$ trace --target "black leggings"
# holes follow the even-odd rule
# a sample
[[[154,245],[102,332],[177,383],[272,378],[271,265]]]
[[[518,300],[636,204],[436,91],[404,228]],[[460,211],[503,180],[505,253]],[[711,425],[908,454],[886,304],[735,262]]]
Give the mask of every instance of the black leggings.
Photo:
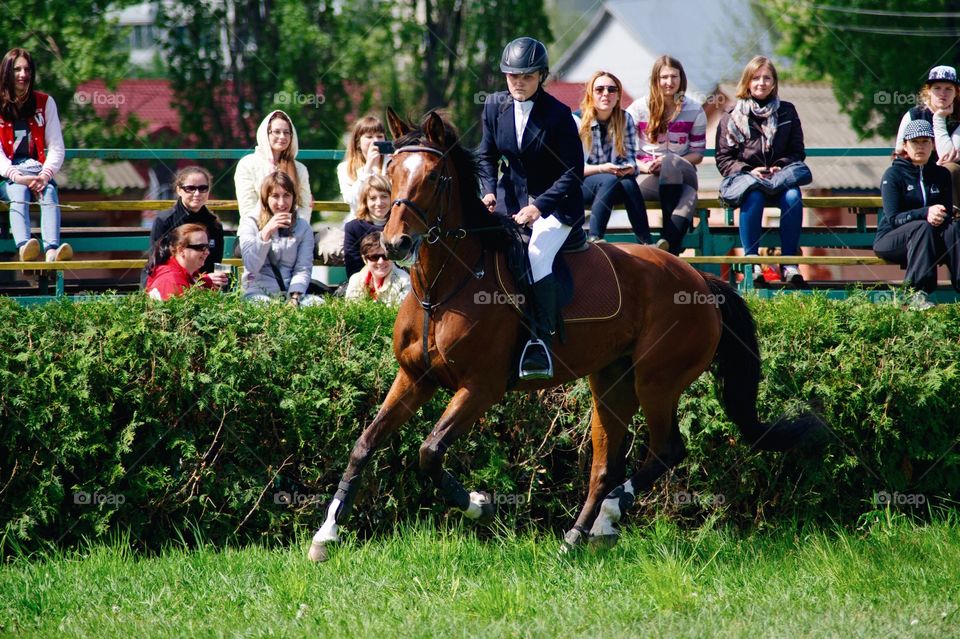
[[[935,227],[925,220],[915,220],[895,228],[875,240],[873,248],[877,256],[906,266],[905,279],[915,288],[931,294],[937,287],[937,265],[946,263],[949,271],[951,282],[955,290],[960,291],[960,223],[950,219],[939,227]]]

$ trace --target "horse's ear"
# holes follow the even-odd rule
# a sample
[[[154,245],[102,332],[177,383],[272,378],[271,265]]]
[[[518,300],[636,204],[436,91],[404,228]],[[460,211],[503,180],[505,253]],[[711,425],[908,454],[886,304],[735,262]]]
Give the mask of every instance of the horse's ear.
[[[425,118],[423,128],[427,140],[434,144],[442,147],[446,145],[446,128],[442,119],[435,111],[431,111]]]
[[[387,121],[389,130],[394,140],[405,135],[412,130],[412,126],[399,117],[391,107],[387,107]]]

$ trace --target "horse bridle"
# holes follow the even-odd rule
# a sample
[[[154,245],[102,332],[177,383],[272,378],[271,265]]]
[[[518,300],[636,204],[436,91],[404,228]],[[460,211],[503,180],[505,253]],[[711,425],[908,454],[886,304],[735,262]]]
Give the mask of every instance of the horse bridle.
[[[441,202],[437,216],[431,225],[428,212],[415,202],[408,198],[398,198],[392,202],[391,207],[406,206],[414,212],[427,228],[426,235],[426,242],[432,245],[444,238],[453,238],[457,244],[468,235],[468,230],[462,227],[454,229],[443,229],[442,224],[450,205],[452,176],[448,175],[446,165],[443,161],[446,154],[438,148],[420,145],[409,145],[395,149],[394,156],[407,152],[414,153],[427,153],[440,157],[442,166],[441,173],[430,199],[431,204]],[[418,268],[417,272],[424,295],[422,299],[413,286],[411,290],[424,312],[422,347],[423,360],[427,370],[431,369],[428,341],[430,316],[434,310],[454,297],[464,288],[471,278],[482,279],[484,275],[485,250],[481,250],[480,258],[477,265],[448,296],[438,302],[431,302],[431,292],[451,258],[456,254],[456,243],[428,286]],[[446,206],[440,201],[446,193]]]
[[[432,245],[444,237],[452,237],[456,239],[463,239],[468,232],[463,228],[447,230],[442,229],[443,218],[449,206],[449,199],[446,207],[441,206],[436,218],[431,225],[427,212],[414,201],[407,198],[398,198],[392,202],[391,207],[404,205],[411,209],[420,219],[427,228],[426,241]],[[449,198],[449,187],[453,178],[447,174],[445,164],[431,197],[431,203],[437,201],[446,192]],[[444,152],[434,147],[419,145],[402,146],[394,151],[394,155],[407,152],[414,153],[427,153],[438,156],[442,161],[445,156]]]

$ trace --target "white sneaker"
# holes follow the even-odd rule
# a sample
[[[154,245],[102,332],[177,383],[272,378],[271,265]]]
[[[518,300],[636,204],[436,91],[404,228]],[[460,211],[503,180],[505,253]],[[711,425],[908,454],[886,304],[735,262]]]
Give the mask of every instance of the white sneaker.
[[[804,285],[804,279],[799,270],[798,266],[794,265],[788,265],[783,267],[783,281],[794,286],[799,287]]]
[[[655,246],[659,249],[665,251],[669,252],[670,248],[670,243],[662,238],[657,241]]]
[[[931,302],[930,302],[926,293],[922,291],[915,291],[910,297],[908,303],[907,308],[911,310],[919,310],[921,311],[930,309],[936,306]]]
[[[45,260],[48,262],[58,262],[71,260],[73,256],[73,248],[68,244],[64,243],[55,249],[49,249],[46,251]]]
[[[41,252],[40,244],[36,238],[31,238],[19,248],[19,261],[25,262],[34,261],[40,256]]]

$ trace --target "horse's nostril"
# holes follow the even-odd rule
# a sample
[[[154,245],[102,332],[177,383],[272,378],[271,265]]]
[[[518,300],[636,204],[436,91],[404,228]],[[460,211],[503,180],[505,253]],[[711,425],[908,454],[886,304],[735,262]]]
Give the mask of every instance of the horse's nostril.
[[[390,242],[383,242],[388,256],[391,260],[401,260],[407,257],[413,245],[413,241],[410,236],[405,234],[400,236],[397,240]]]

